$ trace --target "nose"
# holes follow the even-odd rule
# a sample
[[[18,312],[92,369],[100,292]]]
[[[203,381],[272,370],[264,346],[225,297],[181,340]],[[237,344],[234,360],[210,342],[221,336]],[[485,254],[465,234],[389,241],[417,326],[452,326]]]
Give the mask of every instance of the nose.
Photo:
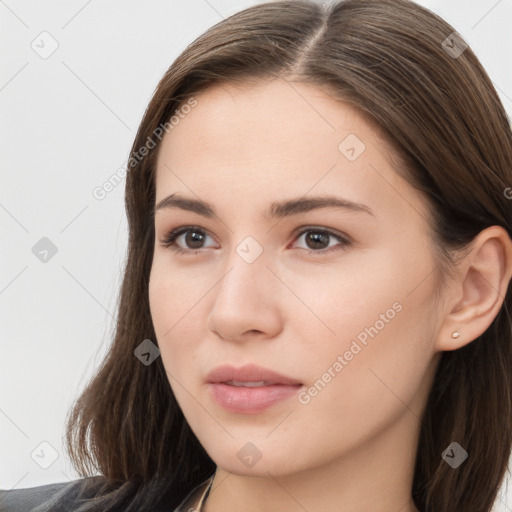
[[[226,341],[242,341],[252,339],[264,339],[276,337],[282,328],[282,316],[280,306],[282,302],[283,285],[272,271],[267,267],[268,262],[264,252],[255,261],[247,262],[234,251],[226,265],[227,270],[212,291],[215,295],[213,305],[208,317],[207,324],[208,329]]]

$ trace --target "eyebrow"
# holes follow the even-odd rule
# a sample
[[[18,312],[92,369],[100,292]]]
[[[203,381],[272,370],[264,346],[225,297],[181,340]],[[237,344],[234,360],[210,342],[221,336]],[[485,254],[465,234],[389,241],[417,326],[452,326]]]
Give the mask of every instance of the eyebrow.
[[[290,216],[322,208],[337,208],[354,212],[359,212],[368,214],[374,216],[373,211],[366,205],[335,196],[312,196],[305,198],[304,197],[287,200],[283,202],[273,202],[270,207],[267,213],[264,214],[264,218],[268,220]],[[183,197],[176,193],[173,193],[163,199],[153,207],[153,215],[160,210],[172,208],[176,208],[196,213],[207,218],[212,218],[217,216],[215,208],[210,204],[204,201],[196,199]]]

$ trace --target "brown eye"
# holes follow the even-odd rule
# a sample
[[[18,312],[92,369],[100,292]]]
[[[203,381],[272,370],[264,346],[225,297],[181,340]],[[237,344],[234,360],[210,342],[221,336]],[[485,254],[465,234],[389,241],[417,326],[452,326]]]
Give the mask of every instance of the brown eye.
[[[184,239],[185,245],[189,248],[196,249],[201,248],[201,246],[204,242],[205,235],[198,231],[191,231],[186,232]]]
[[[203,244],[209,235],[202,229],[197,227],[191,227],[179,228],[168,233],[161,241],[161,245],[179,253],[193,252],[198,250],[204,248]],[[176,243],[180,240],[180,244]]]
[[[302,248],[309,253],[321,253],[330,252],[336,245],[336,244],[329,246],[331,240],[334,238],[341,244],[341,248],[351,245],[350,240],[336,233],[323,229],[317,229],[309,228],[301,232],[296,240],[300,240],[304,235],[304,241],[307,246]]]

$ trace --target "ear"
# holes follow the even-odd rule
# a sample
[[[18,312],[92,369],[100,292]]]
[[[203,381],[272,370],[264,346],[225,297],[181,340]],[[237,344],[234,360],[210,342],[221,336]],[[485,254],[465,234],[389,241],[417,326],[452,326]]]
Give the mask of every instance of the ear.
[[[476,339],[487,330],[497,315],[503,303],[512,274],[512,242],[507,232],[501,226],[491,226],[480,232],[473,240],[470,245],[470,250],[457,265],[457,277],[453,283],[447,286],[443,308],[440,314],[443,319],[438,332],[436,342],[436,348],[440,351],[449,351],[458,349]],[[453,332],[457,332],[461,335],[457,338],[451,337]]]

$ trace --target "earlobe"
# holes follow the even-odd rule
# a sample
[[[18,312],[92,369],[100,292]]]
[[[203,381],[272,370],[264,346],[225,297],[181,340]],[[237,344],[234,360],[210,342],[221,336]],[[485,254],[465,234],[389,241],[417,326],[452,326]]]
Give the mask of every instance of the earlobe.
[[[487,330],[496,317],[503,304],[512,273],[512,241],[507,233],[502,227],[492,226],[483,230],[473,239],[471,251],[460,261],[458,278],[447,292],[449,296],[445,302],[446,309],[443,313],[445,317],[437,335],[437,348],[442,351],[451,351],[462,347],[475,340]]]

